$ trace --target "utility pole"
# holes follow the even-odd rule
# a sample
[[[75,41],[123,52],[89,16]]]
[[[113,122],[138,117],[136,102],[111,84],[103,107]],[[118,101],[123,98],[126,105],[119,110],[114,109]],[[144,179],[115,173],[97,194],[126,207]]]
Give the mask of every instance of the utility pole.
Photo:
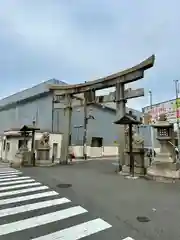
[[[150,128],[151,138],[152,152],[152,161],[154,161],[154,130],[152,126],[152,114],[151,116],[151,124]],[[152,99],[152,92],[153,91],[149,90],[149,99],[150,103],[151,115],[152,113],[153,106]]]
[[[32,130],[32,135],[31,150],[31,161],[34,167],[35,165],[35,129]],[[36,121],[34,118],[32,122],[33,127],[34,129],[36,125]]]
[[[71,132],[71,128],[72,112],[72,95],[68,95],[67,97],[68,101],[68,105],[67,109],[68,113],[68,136],[67,143],[69,143],[65,146],[67,146],[66,152],[67,150],[66,154],[67,152],[66,159],[66,164],[68,164],[69,154],[69,148],[71,145],[71,134],[72,136]]]
[[[180,127],[179,114],[178,107],[179,109],[178,102],[179,97],[178,99],[179,90],[178,88],[179,80],[174,80],[175,85],[176,99],[176,117],[177,129],[178,145],[178,161],[180,161]]]
[[[84,160],[87,160],[87,126],[88,122],[87,113],[87,96],[85,91],[84,96],[84,127],[83,142],[83,152]]]

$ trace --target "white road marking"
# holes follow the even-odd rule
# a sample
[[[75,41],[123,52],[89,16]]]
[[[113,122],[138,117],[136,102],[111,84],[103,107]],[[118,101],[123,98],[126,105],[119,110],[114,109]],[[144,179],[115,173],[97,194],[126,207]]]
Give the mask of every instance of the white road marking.
[[[18,174],[22,174],[22,172],[7,172],[9,173],[2,172],[4,173],[0,173],[0,176],[4,176]]]
[[[133,238],[129,237],[125,238],[121,240],[135,240]]]
[[[31,183],[24,184],[16,185],[15,185],[3,187],[0,187],[0,191],[8,190],[12,189],[16,189],[24,187],[34,186],[41,185],[41,183],[35,182]],[[1,197],[1,192],[0,195]]]
[[[72,207],[67,209],[58,211],[51,213],[46,214],[35,217],[30,218],[6,224],[0,225],[0,236],[15,232],[21,231],[27,229],[43,225],[57,221],[69,218],[70,217],[85,213],[88,211],[80,206],[75,206],[77,207]]]
[[[36,191],[49,189],[49,187],[45,186],[42,186],[38,187],[28,188],[26,189],[16,190],[9,192],[10,191],[6,192],[0,193],[0,197],[9,196],[20,194],[25,193]]]
[[[32,204],[29,204],[17,207],[11,208],[0,210],[0,217],[2,217],[16,214],[26,212],[35,210],[44,208],[58,205],[66,203],[71,202],[69,199],[65,198],[59,198],[61,199],[57,199],[45,201]]]
[[[0,186],[8,185],[12,185],[21,183],[25,183],[28,182],[26,183],[31,182],[35,182],[35,180],[33,179],[29,179],[25,180],[15,181],[8,182],[4,182],[0,183]]]
[[[8,204],[13,203],[15,203],[28,200],[37,199],[45,197],[53,196],[58,195],[58,193],[54,191],[51,191],[47,192],[41,193],[29,195],[17,197],[8,199],[4,199],[0,200],[0,205]]]
[[[73,240],[77,240],[88,236],[112,227],[111,225],[99,218],[94,220],[93,220],[74,226],[58,231],[51,234],[32,239],[33,240],[57,240],[59,239],[64,240],[68,239]]]
[[[0,171],[0,174],[15,173],[20,172],[16,170],[7,170],[5,171]]]
[[[0,167],[0,171],[12,171],[13,170],[18,171],[15,169],[13,169],[9,167]]]
[[[118,166],[119,166],[119,163],[112,163],[113,165]]]
[[[1,179],[14,177],[18,177],[18,174],[16,173],[14,174],[8,175],[4,175],[2,176],[1,174],[0,179]]]
[[[16,180],[29,179],[31,178],[27,176],[23,176],[25,177],[16,177],[6,178],[2,178],[1,177],[0,182],[9,181],[11,181],[14,180],[12,181]]]

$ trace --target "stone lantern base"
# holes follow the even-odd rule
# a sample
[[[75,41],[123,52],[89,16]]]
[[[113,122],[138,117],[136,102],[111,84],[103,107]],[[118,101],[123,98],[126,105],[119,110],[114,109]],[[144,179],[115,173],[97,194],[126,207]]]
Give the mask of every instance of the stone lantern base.
[[[153,161],[151,166],[147,169],[147,176],[151,178],[152,179],[156,180],[171,179],[179,179],[180,177],[180,164],[178,163],[174,163],[172,159],[172,158],[165,154],[161,153],[156,157],[155,161]]]

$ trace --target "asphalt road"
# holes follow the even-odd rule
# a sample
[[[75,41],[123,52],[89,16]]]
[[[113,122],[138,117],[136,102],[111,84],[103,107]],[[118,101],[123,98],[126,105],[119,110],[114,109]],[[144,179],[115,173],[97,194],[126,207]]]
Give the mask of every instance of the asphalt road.
[[[85,235],[84,239],[99,240],[104,239],[121,240],[125,239],[130,240],[159,240],[180,239],[179,223],[180,215],[180,183],[159,183],[142,179],[132,180],[128,180],[121,176],[115,173],[115,167],[110,160],[95,160],[84,163],[79,163],[67,166],[60,166],[45,168],[22,168],[23,175],[17,175],[17,177],[30,176],[30,178],[18,180],[11,180],[7,181],[2,173],[0,173],[0,239],[7,240],[21,240],[32,239],[45,240],[56,239],[52,233],[59,231],[58,240],[66,239],[80,239]],[[31,192],[17,193],[17,191],[31,189],[45,186],[50,188]],[[73,238],[72,234],[76,233],[79,238]],[[46,234],[47,238],[37,238]],[[12,191],[16,191],[16,195],[12,195]],[[138,219],[147,221],[142,223]],[[30,182],[27,181],[33,179],[36,181]],[[40,185],[34,186],[31,185],[41,183]],[[6,177],[11,174],[6,172]],[[13,183],[16,181],[22,181],[19,183]],[[1,168],[0,172],[6,171]],[[11,188],[16,185],[16,189]],[[10,185],[11,189],[7,189]],[[83,224],[88,222],[89,224]]]

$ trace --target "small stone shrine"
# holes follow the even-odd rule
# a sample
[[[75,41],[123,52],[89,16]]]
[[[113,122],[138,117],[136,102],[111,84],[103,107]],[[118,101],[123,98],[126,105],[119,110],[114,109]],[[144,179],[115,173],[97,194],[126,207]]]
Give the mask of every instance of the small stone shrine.
[[[155,124],[152,125],[153,128],[157,129],[157,140],[159,141],[160,145],[160,152],[156,157],[152,164],[147,170],[147,175],[151,177],[156,180],[160,180],[163,178],[168,178],[175,179],[179,178],[180,174],[179,173],[179,164],[174,161],[175,157],[174,156],[174,148],[171,143],[174,142],[174,139],[173,124],[169,123],[165,114],[161,114],[158,120]]]
[[[50,159],[50,149],[49,138],[49,134],[48,132],[44,132],[42,135],[42,136],[39,141],[39,143],[36,150],[37,152],[37,163],[46,164]]]

